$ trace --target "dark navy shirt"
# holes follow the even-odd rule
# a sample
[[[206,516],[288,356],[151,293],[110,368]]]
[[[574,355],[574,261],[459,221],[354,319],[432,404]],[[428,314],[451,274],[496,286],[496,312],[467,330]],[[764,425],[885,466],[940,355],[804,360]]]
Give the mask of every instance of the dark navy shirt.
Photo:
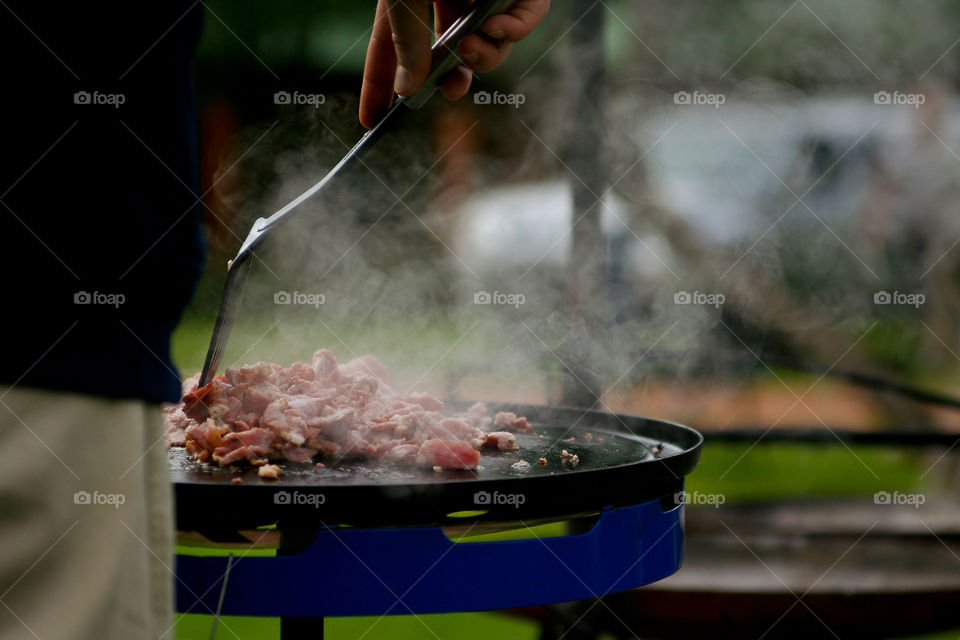
[[[45,3],[10,1],[0,25],[4,88],[0,140],[0,276],[3,280],[2,335],[5,344],[0,355],[0,383],[154,401],[176,401],[180,384],[170,356],[170,336],[192,295],[203,265],[202,206],[198,203],[196,138],[191,62],[201,29],[202,5],[174,1],[157,3]]]

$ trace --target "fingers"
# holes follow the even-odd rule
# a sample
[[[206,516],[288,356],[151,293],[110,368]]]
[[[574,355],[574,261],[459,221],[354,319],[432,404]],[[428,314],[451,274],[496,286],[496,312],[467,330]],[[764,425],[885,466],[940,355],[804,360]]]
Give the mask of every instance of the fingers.
[[[430,0],[378,0],[375,21],[367,52],[361,93],[359,115],[362,124],[370,129],[391,105],[394,93],[404,96],[412,95],[423,83],[429,73],[431,58]],[[449,99],[457,99],[467,92],[471,83],[471,70],[482,73],[493,70],[505,60],[513,43],[525,38],[542,20],[549,9],[550,0],[517,0],[508,12],[490,17],[482,27],[483,34],[470,34],[457,45],[463,62],[442,82],[441,91]],[[440,0],[436,3],[434,27],[438,36],[464,12],[472,0]]]
[[[394,82],[397,64],[395,50],[386,9],[389,0],[379,0],[377,7],[371,38],[368,46],[364,69],[360,100],[359,117],[362,124],[368,128],[373,127],[385,111],[391,106],[394,93]]]
[[[484,73],[492,70],[501,64],[507,56],[512,45],[506,42],[492,41],[480,35],[470,34],[462,39],[457,49],[463,60],[470,68],[479,73]]]
[[[456,67],[444,80],[440,86],[440,89],[445,98],[449,100],[457,100],[467,93],[471,84],[472,78],[472,70],[461,64]]]
[[[443,0],[435,4],[435,32],[437,39],[459,18],[466,12],[470,5],[470,0]]]
[[[411,95],[424,81],[429,73],[431,61],[430,49],[431,45],[430,11],[431,3],[426,0],[381,0],[387,3],[387,13],[396,54],[397,64],[393,89],[398,95],[405,96]]]
[[[470,4],[470,0],[447,0],[436,3],[434,12],[436,37],[439,38],[446,30],[454,22],[466,12]],[[440,85],[440,92],[449,100],[456,100],[466,94],[469,89],[472,79],[472,71],[464,65],[460,64],[452,70]]]
[[[550,0],[517,0],[507,13],[494,15],[487,20],[482,29],[484,33],[492,39],[508,42],[517,42],[526,37],[542,20],[546,15],[550,6]]]
[[[527,36],[542,20],[549,10],[550,0],[517,0],[507,13],[494,15],[487,20],[482,28],[484,36],[472,34],[463,39],[457,48],[465,63],[472,69],[480,73],[491,71],[504,61],[510,50],[510,43],[516,42]]]

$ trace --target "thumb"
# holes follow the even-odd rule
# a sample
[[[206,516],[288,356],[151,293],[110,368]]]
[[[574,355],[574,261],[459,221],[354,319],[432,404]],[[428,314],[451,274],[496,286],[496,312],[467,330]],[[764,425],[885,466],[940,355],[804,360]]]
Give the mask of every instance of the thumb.
[[[394,0],[388,7],[388,16],[397,58],[397,68],[394,83],[394,91],[401,96],[412,95],[424,82],[429,72],[431,61],[430,51],[432,31],[430,24],[430,2],[426,0]]]

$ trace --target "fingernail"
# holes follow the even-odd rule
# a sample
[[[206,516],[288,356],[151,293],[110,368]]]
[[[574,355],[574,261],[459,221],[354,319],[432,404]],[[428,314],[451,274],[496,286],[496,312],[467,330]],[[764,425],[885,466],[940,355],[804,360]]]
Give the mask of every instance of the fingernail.
[[[495,39],[501,39],[505,38],[506,34],[503,30],[497,30],[488,32],[488,36]]]
[[[471,64],[476,64],[479,60],[479,54],[476,52],[467,53],[461,54],[461,59]]]
[[[412,86],[411,73],[403,66],[398,66],[395,76],[394,90],[398,95],[403,95],[411,90]]]

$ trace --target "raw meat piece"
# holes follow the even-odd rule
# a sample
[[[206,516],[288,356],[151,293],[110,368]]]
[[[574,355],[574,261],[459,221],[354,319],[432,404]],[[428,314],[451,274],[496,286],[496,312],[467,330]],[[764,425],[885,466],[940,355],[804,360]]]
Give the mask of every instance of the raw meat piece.
[[[265,464],[267,465],[260,466],[258,470],[258,476],[265,479],[278,479],[282,473],[282,469],[278,465],[270,464]]]
[[[468,469],[475,468],[480,459],[480,453],[467,442],[450,440],[429,439],[420,448],[416,458],[416,465],[421,466],[437,466],[454,469]]]
[[[495,447],[501,450],[508,451],[516,450],[519,448],[516,442],[516,438],[514,434],[507,432],[494,432],[486,434],[483,446],[488,447]]]
[[[186,442],[186,429],[192,425],[193,421],[184,413],[181,405],[168,404],[163,407],[162,412],[166,438],[170,446],[185,446]]]
[[[494,418],[494,428],[501,431],[524,432],[528,432],[532,430],[532,426],[530,425],[525,417],[517,417],[515,413],[511,412],[498,412]]]

